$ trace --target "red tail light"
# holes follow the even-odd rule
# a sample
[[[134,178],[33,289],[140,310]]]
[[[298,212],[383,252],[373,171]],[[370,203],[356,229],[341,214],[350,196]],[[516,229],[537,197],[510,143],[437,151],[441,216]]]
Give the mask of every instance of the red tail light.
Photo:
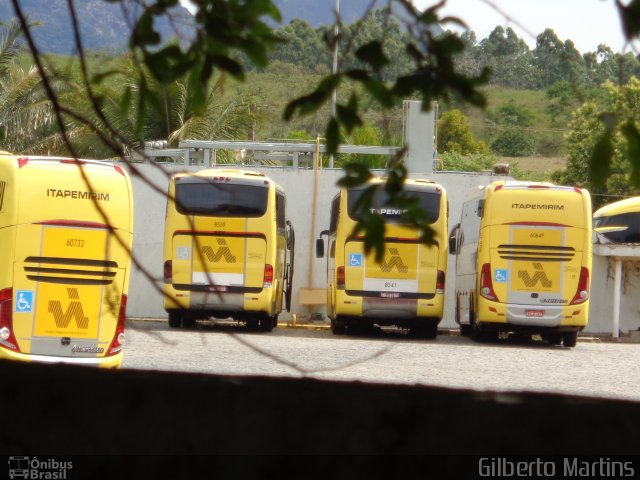
[[[172,282],[172,260],[168,260],[164,262],[164,272],[163,270],[164,282],[166,284],[171,284]]]
[[[122,351],[124,340],[124,334],[126,317],[127,295],[122,295],[117,324],[113,339],[109,348],[105,356],[111,356],[116,354]]]
[[[18,352],[20,351],[15,336],[13,329],[12,308],[12,303],[13,291],[11,287],[0,291],[0,346],[13,351]]]
[[[273,266],[269,264],[265,264],[264,273],[264,281],[263,288],[269,288],[272,286],[273,278]]]
[[[482,267],[480,281],[480,295],[488,300],[497,301],[497,297],[493,289],[492,283],[491,268],[489,263],[485,263]]]
[[[571,305],[579,304],[583,303],[589,299],[589,272],[587,268],[583,267],[581,269],[579,281],[577,290],[575,295],[572,301],[571,300]]]
[[[445,272],[438,270],[437,274],[436,285],[436,294],[443,294],[445,290],[445,283],[446,277]]]
[[[345,271],[344,266],[341,266],[337,268],[336,273],[336,288],[339,289],[344,289],[345,287]]]

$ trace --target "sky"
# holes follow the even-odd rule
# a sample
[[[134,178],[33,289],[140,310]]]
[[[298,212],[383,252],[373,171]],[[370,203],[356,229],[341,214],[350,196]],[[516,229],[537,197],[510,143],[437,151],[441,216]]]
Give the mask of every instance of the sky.
[[[622,52],[625,47],[625,42],[618,13],[613,0],[448,0],[440,15],[456,16],[464,20],[468,27],[475,32],[478,40],[487,37],[496,26],[511,27],[531,48],[535,48],[535,37],[547,28],[553,29],[560,40],[571,39],[580,52],[596,51],[598,45],[602,43],[607,45],[617,52]],[[437,3],[433,0],[414,0],[415,5],[421,9]],[[490,3],[498,8],[491,8]]]
[[[498,25],[512,28],[531,48],[535,48],[535,37],[547,28],[553,29],[560,40],[571,39],[581,53],[596,51],[599,44],[606,44],[616,52],[633,51],[640,54],[640,42],[634,42],[635,50],[626,45],[614,0],[447,0],[447,4],[441,11],[441,16],[448,15],[455,16],[465,21],[468,27],[475,32],[478,40],[485,38]],[[437,4],[437,0],[414,0],[414,4],[421,9]],[[454,24],[442,26],[446,29],[455,30]],[[188,0],[180,0],[182,4],[189,8]]]

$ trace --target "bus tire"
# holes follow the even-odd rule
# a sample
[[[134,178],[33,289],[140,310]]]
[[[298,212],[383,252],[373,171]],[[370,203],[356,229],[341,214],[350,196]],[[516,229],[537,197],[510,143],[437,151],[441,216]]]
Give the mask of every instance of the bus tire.
[[[576,331],[572,332],[564,332],[562,335],[562,342],[564,347],[568,348],[572,348],[576,346],[577,342],[577,337],[578,333],[579,332]]]
[[[335,335],[344,335],[346,331],[346,327],[344,323],[340,322],[336,319],[332,317],[330,321],[331,325],[331,332]]]
[[[470,336],[471,332],[471,326],[467,324],[460,324],[459,327],[461,336],[466,336],[466,337]]]
[[[246,319],[246,328],[249,330],[257,330],[259,325],[259,320],[254,318],[250,318]]]
[[[170,328],[180,328],[182,325],[182,318],[179,312],[175,311],[170,311],[168,315],[168,323]]]
[[[277,314],[272,317],[271,316],[272,322],[272,327],[275,328],[278,326],[278,316]]]
[[[273,329],[273,317],[265,315],[265,316],[260,319],[259,322],[259,327],[261,331],[266,332],[271,332]]]

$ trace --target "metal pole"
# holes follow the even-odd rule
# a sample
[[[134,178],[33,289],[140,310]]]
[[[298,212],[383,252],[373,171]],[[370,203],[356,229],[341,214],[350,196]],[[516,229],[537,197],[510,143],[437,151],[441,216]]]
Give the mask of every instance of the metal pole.
[[[340,0],[336,0],[336,19],[334,29],[334,35],[333,60],[333,66],[332,71],[334,75],[337,73],[338,65],[338,41],[339,27],[338,22],[340,14]],[[332,93],[331,109],[331,113],[332,117],[335,117],[336,111],[337,91],[335,89]],[[334,156],[332,153],[329,158],[329,168],[334,168]]]
[[[614,294],[613,303],[612,334],[613,338],[618,338],[619,336],[620,303],[621,299],[622,275],[622,261],[620,258],[614,257],[615,264],[614,275]]]

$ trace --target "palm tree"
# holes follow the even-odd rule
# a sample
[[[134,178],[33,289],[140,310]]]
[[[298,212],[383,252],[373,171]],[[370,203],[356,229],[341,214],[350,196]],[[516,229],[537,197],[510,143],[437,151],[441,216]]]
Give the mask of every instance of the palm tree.
[[[44,96],[41,87],[41,80],[36,69],[32,67],[26,71],[18,65],[17,58],[22,46],[22,34],[19,24],[15,21],[8,25],[0,22],[0,149],[16,152],[28,151],[29,146],[36,142],[42,131],[52,128],[52,115],[51,106]]]

